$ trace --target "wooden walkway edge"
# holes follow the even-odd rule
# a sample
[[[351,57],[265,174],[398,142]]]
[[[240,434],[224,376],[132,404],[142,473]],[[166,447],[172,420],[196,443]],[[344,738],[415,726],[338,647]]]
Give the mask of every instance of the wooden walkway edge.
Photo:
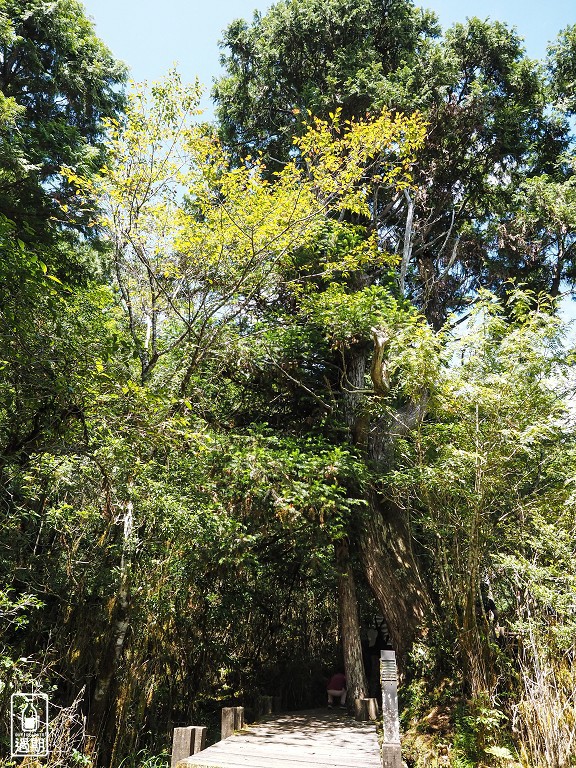
[[[382,768],[375,724],[368,722],[358,722],[341,710],[309,710],[278,715],[247,727],[243,730],[193,756],[178,761],[177,768],[281,768],[305,768],[309,766],[316,768]]]

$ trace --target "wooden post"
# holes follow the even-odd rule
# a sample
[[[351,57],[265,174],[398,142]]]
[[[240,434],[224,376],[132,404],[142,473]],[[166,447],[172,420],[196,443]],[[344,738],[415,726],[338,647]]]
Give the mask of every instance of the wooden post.
[[[273,698],[270,696],[259,696],[257,701],[257,705],[258,715],[260,716],[272,714],[273,710]]]
[[[231,736],[234,731],[234,707],[226,707],[222,708],[221,719],[221,741]]]
[[[244,729],[244,706],[234,707],[235,712],[234,713],[234,730],[237,731]]]
[[[205,749],[207,728],[199,726],[175,727],[173,734],[173,738],[171,762],[171,768],[175,768],[178,762]]]
[[[203,726],[194,726],[195,735],[194,742],[194,750],[193,754],[203,751],[206,747],[207,727]]]
[[[227,707],[222,708],[221,723],[221,741],[232,735],[236,731],[241,730],[244,726],[244,707]]]
[[[380,666],[381,670],[383,722],[384,729],[382,751],[383,768],[402,768],[400,737],[400,728],[398,712],[397,681],[397,670],[395,652],[390,650],[382,650],[381,655]]]
[[[378,707],[376,698],[356,698],[354,701],[354,707],[355,719],[358,721],[378,720]]]

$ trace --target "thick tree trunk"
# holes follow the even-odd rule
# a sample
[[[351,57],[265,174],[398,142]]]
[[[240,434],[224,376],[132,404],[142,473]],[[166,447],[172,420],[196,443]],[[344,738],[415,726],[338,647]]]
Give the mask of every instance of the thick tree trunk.
[[[115,705],[114,698],[115,688],[114,684],[116,674],[124,646],[129,625],[128,618],[128,609],[129,605],[126,595],[120,594],[114,606],[109,639],[103,655],[100,660],[100,668],[92,699],[88,727],[91,734],[95,737],[99,765],[106,766],[111,765],[112,748],[115,738],[116,730]]]
[[[339,575],[339,606],[344,662],[348,693],[350,699],[367,697],[368,689],[363,660],[360,636],[360,630],[355,583],[349,552],[348,543],[345,541],[341,541],[336,544],[336,558]]]
[[[422,577],[419,564],[413,551],[411,535],[406,512],[380,497],[377,490],[373,488],[366,495],[369,512],[361,521],[359,540],[361,558],[368,583],[386,620],[401,668],[414,639],[426,636],[427,617],[431,612],[431,601]],[[396,443],[399,437],[406,434],[423,417],[426,401],[399,404],[394,414],[371,419],[367,415],[370,398],[386,396],[388,380],[385,356],[387,337],[385,333],[373,328],[374,348],[370,377],[374,390],[372,397],[367,391],[370,385],[367,381],[369,348],[359,345],[349,350],[345,360],[342,383],[344,416],[350,430],[352,441],[363,451],[370,466],[382,478],[393,468]]]
[[[426,620],[431,610],[428,592],[421,578],[419,566],[413,554],[409,529],[404,511],[389,503],[384,504],[373,491],[369,497],[370,514],[366,516],[360,535],[360,550],[367,581],[386,620],[393,644],[401,667],[412,644],[416,638],[425,636],[427,624]]]
[[[119,586],[114,602],[107,645],[101,658],[92,698],[89,722],[89,727],[96,740],[100,765],[110,765],[116,725],[111,714],[113,707],[113,684],[123,652],[129,626],[130,588],[130,558],[129,549],[133,532],[133,502],[127,502],[123,519],[122,546]]]

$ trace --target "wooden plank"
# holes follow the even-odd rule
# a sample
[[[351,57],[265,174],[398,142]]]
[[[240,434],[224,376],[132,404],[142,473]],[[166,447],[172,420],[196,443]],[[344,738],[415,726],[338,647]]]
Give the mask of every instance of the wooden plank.
[[[339,760],[330,760],[322,759],[311,756],[300,759],[294,759],[290,757],[274,755],[268,756],[258,756],[247,760],[240,756],[207,757],[194,759],[188,758],[178,763],[179,768],[186,768],[190,766],[194,768],[206,768],[210,766],[214,768],[234,768],[238,766],[253,768],[274,768],[278,766],[282,768],[305,768],[312,765],[316,768],[341,768],[345,766],[349,768],[380,768],[380,761],[369,762],[351,762],[347,759],[343,762]]]
[[[250,755],[259,754],[264,751],[282,754],[288,752],[295,755],[306,755],[310,754],[328,757],[343,757],[349,754],[353,760],[355,756],[358,760],[374,756],[374,750],[368,750],[353,748],[352,744],[350,749],[338,748],[320,748],[314,745],[310,744],[300,746],[294,745],[287,747],[277,744],[247,745],[239,743],[234,743],[224,748],[214,746],[209,748],[213,754],[245,754]],[[234,742],[238,742],[240,740],[234,737]],[[204,750],[202,754],[206,754],[207,750]]]
[[[352,744],[347,748],[314,743],[310,741],[299,744],[292,744],[288,745],[275,742],[268,742],[261,744],[248,741],[235,737],[232,743],[214,745],[211,749],[215,752],[230,753],[230,752],[251,754],[258,753],[264,749],[269,752],[277,752],[282,753],[289,749],[290,754],[312,754],[330,756],[349,756],[352,750],[359,759],[375,755],[377,748],[376,741],[364,748],[358,744]]]
[[[313,755],[331,758],[348,759],[351,753],[351,749],[338,748],[320,747],[311,744],[299,746],[297,745],[291,745],[288,747],[277,744],[269,744],[257,746],[241,743],[235,743],[223,748],[216,749],[211,747],[214,753],[229,754],[243,754],[250,755],[259,754],[264,750],[268,753],[272,753],[285,754],[288,750],[291,755],[300,756]],[[359,761],[374,757],[374,750],[354,748],[354,757]]]
[[[328,760],[311,755],[298,758],[291,756],[275,754],[248,757],[240,755],[200,756],[193,758],[189,758],[178,763],[178,768],[192,767],[197,768],[276,768],[305,768],[309,766],[316,768],[358,768],[380,768],[380,760],[375,760],[368,763],[364,760],[351,762],[349,758]]]

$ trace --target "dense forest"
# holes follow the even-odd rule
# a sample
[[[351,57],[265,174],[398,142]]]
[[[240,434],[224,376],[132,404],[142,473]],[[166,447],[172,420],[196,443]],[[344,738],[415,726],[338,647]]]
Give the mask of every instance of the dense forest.
[[[501,22],[473,19],[442,32],[434,14],[402,0],[280,0],[265,14],[231,22],[221,40],[224,74],[214,86],[215,121],[201,116],[199,83],[185,84],[175,70],[149,86],[127,86],[127,72],[98,38],[79,0],[0,0],[0,711],[9,712],[11,692],[33,689],[49,693],[54,715],[51,766],[152,768],[165,765],[173,726],[212,723],[223,704],[254,705],[260,695],[280,696],[286,709],[324,706],[326,676],[342,663],[355,697],[373,693],[366,657],[366,632],[383,616],[399,662],[403,753],[408,766],[560,768],[576,765],[576,462],[573,337],[560,312],[576,286],[576,25],[562,30],[542,63],[528,58],[517,33]],[[0,719],[0,766],[12,765],[8,717]]]

